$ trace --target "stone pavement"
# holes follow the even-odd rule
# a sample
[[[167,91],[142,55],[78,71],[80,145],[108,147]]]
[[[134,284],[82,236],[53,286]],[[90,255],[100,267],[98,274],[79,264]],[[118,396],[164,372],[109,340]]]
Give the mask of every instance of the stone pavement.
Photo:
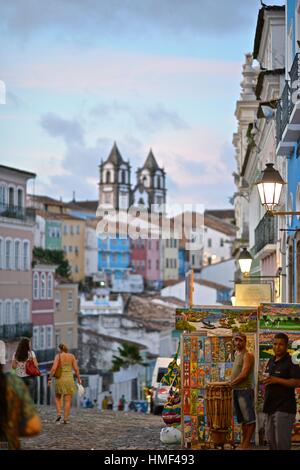
[[[97,409],[72,408],[69,424],[55,425],[56,413],[54,407],[40,406],[38,410],[42,420],[42,433],[35,437],[22,439],[22,449],[67,450],[87,450],[91,449],[98,450],[139,449],[151,450],[156,449],[181,449],[180,445],[166,446],[160,442],[160,431],[164,424],[161,417],[148,414],[133,412],[109,411],[101,411]]]

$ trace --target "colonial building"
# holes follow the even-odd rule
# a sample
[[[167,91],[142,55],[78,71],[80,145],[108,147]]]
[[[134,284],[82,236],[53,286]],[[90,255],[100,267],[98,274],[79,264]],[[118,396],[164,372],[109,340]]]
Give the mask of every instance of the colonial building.
[[[18,169],[0,165],[0,336],[6,343],[8,366],[21,336],[32,336],[32,269],[31,265],[34,234],[35,215],[33,210],[28,209],[26,203],[27,181],[36,177],[36,174]]]
[[[276,119],[277,140],[276,155],[283,158],[287,166],[287,176],[278,168],[284,180],[287,181],[286,196],[286,209],[289,211],[300,211],[300,162],[299,155],[300,121],[299,81],[300,73],[299,61],[300,53],[299,43],[300,37],[300,6],[299,1],[286,0],[286,21],[284,38],[286,45],[285,70],[285,81],[281,83],[281,100],[277,108]],[[299,216],[294,215],[286,218],[282,218],[284,223],[284,231],[281,232],[281,241],[280,245],[287,248],[287,295],[286,301],[291,302],[300,302],[300,230]]]

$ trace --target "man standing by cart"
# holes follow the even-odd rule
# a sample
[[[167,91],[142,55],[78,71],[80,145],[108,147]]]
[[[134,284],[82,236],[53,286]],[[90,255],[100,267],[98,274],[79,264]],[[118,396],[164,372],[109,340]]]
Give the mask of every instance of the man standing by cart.
[[[234,410],[238,423],[242,423],[242,440],[238,449],[245,450],[250,447],[251,440],[255,430],[256,418],[254,404],[254,355],[247,351],[247,339],[244,333],[239,332],[235,334],[233,339],[235,350],[235,357],[232,369],[230,384],[233,389],[233,398]]]
[[[263,412],[267,414],[266,431],[266,435],[270,450],[289,450],[291,446],[291,437],[293,425],[295,421],[296,409],[295,388],[300,387],[300,368],[299,364],[294,364],[288,352],[288,345],[289,339],[287,335],[283,333],[277,333],[274,337],[273,344],[274,356],[269,361],[266,368],[263,382],[266,386]]]

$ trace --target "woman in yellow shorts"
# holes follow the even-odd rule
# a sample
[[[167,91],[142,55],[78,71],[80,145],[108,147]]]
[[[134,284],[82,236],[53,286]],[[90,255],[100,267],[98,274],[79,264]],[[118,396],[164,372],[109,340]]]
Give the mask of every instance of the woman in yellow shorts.
[[[67,425],[70,412],[72,400],[72,395],[77,392],[77,387],[74,380],[73,371],[74,370],[78,383],[81,384],[81,382],[78,365],[75,356],[69,353],[66,345],[62,343],[59,346],[60,353],[56,355],[52,368],[50,372],[50,377],[48,383],[50,386],[51,382],[51,376],[53,377],[59,367],[61,370],[61,374],[59,378],[56,378],[55,389],[55,396],[57,415],[56,423],[59,424],[61,421],[62,399],[64,400],[64,419],[63,423]]]

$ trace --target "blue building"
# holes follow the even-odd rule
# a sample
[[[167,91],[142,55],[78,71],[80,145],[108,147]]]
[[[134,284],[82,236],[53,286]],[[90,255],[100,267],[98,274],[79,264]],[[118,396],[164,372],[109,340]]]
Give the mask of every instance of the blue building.
[[[299,0],[287,0],[286,5],[286,51],[285,66],[286,70],[285,81],[281,96],[281,101],[277,109],[276,117],[277,123],[277,156],[285,156],[287,159],[287,176],[282,175],[287,181],[287,211],[300,211],[300,99],[300,4]],[[288,270],[288,302],[300,302],[300,225],[299,216],[295,215],[287,218],[287,244],[288,256],[287,260]]]
[[[126,271],[130,266],[130,242],[129,238],[121,238],[117,236],[117,238],[98,238],[98,272],[103,270],[109,275],[113,274],[118,279],[122,279]]]

